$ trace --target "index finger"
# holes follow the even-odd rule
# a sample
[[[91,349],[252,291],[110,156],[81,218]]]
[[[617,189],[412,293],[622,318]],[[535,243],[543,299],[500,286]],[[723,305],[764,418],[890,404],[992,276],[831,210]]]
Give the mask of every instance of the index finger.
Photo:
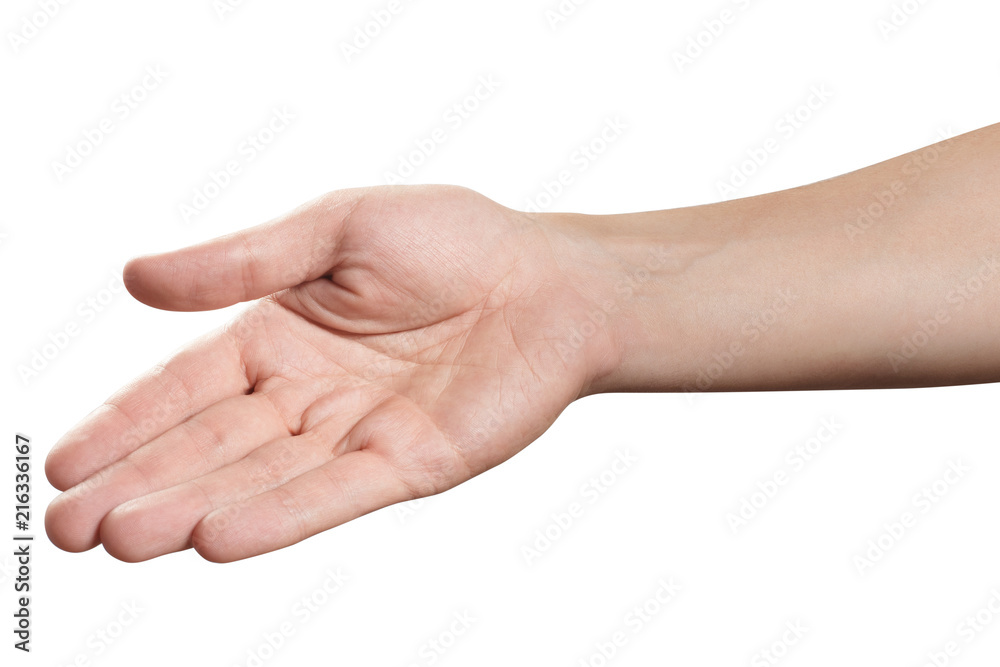
[[[46,475],[53,486],[62,491],[75,486],[95,473],[141,447],[166,431],[222,399],[246,393],[253,387],[245,371],[238,342],[232,333],[223,328],[203,336],[124,387],[86,417],[58,441],[48,455],[45,466]]]

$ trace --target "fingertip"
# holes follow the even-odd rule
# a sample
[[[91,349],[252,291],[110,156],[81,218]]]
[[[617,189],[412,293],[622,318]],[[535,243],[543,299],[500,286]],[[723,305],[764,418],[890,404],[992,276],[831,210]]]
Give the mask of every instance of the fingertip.
[[[64,461],[63,448],[58,441],[55,446],[50,450],[46,457],[44,465],[44,470],[46,477],[50,484],[60,492],[63,492],[72,487],[72,476]]]
[[[191,546],[203,559],[216,563],[229,563],[255,556],[270,550],[260,550],[255,530],[246,528],[241,516],[247,509],[247,501],[243,500],[214,510],[201,519],[191,533]]]
[[[101,436],[101,429],[95,429],[95,424],[99,424],[103,406],[88,415],[55,443],[46,456],[44,467],[46,476],[53,487],[64,492],[79,484],[92,475],[100,468],[95,453],[93,444],[101,441],[107,436]]]
[[[192,532],[191,539],[191,546],[203,559],[215,563],[227,563],[240,559],[235,557],[225,549],[220,540],[220,532],[213,526],[212,515],[210,514],[200,521]]]
[[[191,533],[198,520],[203,516],[204,500],[196,491],[194,485],[186,484],[160,491],[128,501],[116,507],[105,516],[100,525],[100,539],[106,551],[117,559],[129,562],[140,562],[191,548]]]
[[[164,281],[156,276],[155,269],[157,255],[148,254],[134,257],[125,264],[122,277],[125,287],[134,298],[147,305],[161,309],[172,310],[160,287]]]
[[[131,295],[144,304],[162,310],[180,312],[213,310],[256,298],[265,294],[246,295],[243,282],[244,274],[239,265],[230,261],[232,240],[229,235],[199,244],[167,252],[137,256],[128,261],[123,270],[123,283]]]
[[[118,560],[130,563],[136,563],[151,559],[160,554],[146,550],[144,540],[135,538],[141,537],[141,528],[137,523],[142,520],[131,509],[131,504],[127,503],[116,508],[107,514],[101,522],[99,529],[100,541],[107,553]]]
[[[141,255],[133,257],[127,261],[123,269],[122,279],[128,291],[135,296],[135,289],[143,271],[143,266],[145,262],[147,255]]]
[[[49,539],[55,546],[64,551],[75,553],[87,551],[95,547],[99,542],[94,531],[80,530],[80,523],[75,515],[74,502],[80,502],[67,493],[63,493],[51,502],[46,511],[44,521],[46,533]]]

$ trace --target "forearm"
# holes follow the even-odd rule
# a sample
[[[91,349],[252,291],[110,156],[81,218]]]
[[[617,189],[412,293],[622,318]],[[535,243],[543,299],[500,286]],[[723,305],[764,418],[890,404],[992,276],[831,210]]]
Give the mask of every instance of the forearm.
[[[607,337],[615,351],[615,362],[597,370],[589,391],[713,391],[921,386],[1000,381],[1000,136],[1000,124],[830,180],[769,195],[685,209],[612,216],[553,216],[552,223],[574,237],[589,257],[581,278],[607,315]]]

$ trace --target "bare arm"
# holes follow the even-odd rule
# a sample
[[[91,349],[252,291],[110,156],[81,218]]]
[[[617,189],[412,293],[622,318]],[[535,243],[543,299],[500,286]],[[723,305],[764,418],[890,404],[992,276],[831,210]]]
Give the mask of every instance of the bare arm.
[[[1000,142],[1000,125],[994,125],[840,177],[799,188],[730,202],[667,211],[599,217],[555,215],[560,227],[584,229],[580,240],[611,260],[601,285],[599,298],[615,311],[608,315],[622,362],[594,382],[593,391],[679,391],[902,387],[1000,381]]]
[[[257,300],[241,317],[181,351],[107,400],[55,445],[46,464],[49,480],[62,491],[45,516],[49,537],[61,548],[78,552],[101,544],[118,559],[141,560],[192,547],[211,561],[230,561],[278,549],[387,505],[444,491],[502,462],[539,437],[569,403],[583,395],[612,391],[687,391],[920,386],[1000,380],[1000,281],[996,277],[1000,238],[1000,125],[840,177],[784,192],[701,207],[611,216],[519,213],[463,188],[426,186],[336,191],[267,224],[186,249],[132,260],[124,276],[131,294],[151,306],[171,310],[202,310]]]

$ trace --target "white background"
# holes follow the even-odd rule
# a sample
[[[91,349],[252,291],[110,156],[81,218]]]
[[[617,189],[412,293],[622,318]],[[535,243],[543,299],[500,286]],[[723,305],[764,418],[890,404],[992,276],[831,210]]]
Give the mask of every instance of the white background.
[[[1000,591],[1000,492],[994,385],[919,390],[711,395],[610,395],[571,405],[548,433],[509,462],[404,514],[391,507],[279,552],[229,565],[210,564],[191,551],[129,566],[98,550],[67,554],[45,542],[41,514],[55,492],[42,477],[43,458],[57,438],[126,381],[235,312],[159,313],[110,288],[128,256],[188,244],[266,220],[330,189],[380,183],[438,126],[448,137],[407,181],[465,184],[511,207],[524,208],[561,169],[573,169],[573,183],[549,204],[550,210],[612,212],[666,208],[720,200],[717,184],[770,136],[781,146],[737,193],[745,196],[803,184],[864,166],[999,120],[997,29],[1000,7],[984,0],[909,3],[913,15],[887,37],[878,25],[894,11],[891,1],[702,3],[590,0],[553,28],[546,15],[558,2],[404,0],[401,12],[349,63],[341,48],[388,2],[248,1],[221,16],[210,0],[150,4],[107,0],[67,3],[34,34],[24,25],[42,10],[32,0],[7,0],[0,15],[2,110],[0,253],[3,290],[3,439],[26,432],[34,443],[33,653],[12,650],[12,548],[0,548],[2,664],[45,665],[509,665],[770,665],[759,652],[781,639],[788,621],[808,628],[779,665],[918,664],[954,639],[960,651],[948,664],[983,665],[1000,653],[1000,617],[968,641],[959,625]],[[244,159],[239,146],[283,106],[296,118],[189,222],[179,211],[228,159]],[[779,468],[792,477],[736,535],[725,518]],[[628,127],[584,173],[571,165],[574,152],[616,117]],[[907,510],[918,518],[873,566],[860,573],[855,559]],[[61,181],[52,167],[107,116],[115,128]],[[689,66],[679,69],[674,56],[725,8],[734,19]],[[585,511],[529,565],[522,549],[575,501]],[[815,435],[825,417],[844,425],[800,471],[786,463],[786,453]],[[472,94],[483,75],[501,84],[458,128],[443,119],[451,106]],[[950,460],[970,468],[925,514],[912,497],[944,474]],[[5,444],[0,509],[4,544],[13,532],[13,447]],[[592,503],[582,488],[626,450],[637,461]],[[158,65],[167,76],[122,120],[114,104]],[[834,93],[790,136],[776,125],[807,100],[814,85]],[[81,331],[26,381],[18,372],[72,321]],[[672,577],[682,591],[640,625],[626,616]],[[287,621],[295,632],[274,652],[263,639]],[[336,594],[321,592],[328,569],[350,577]],[[598,648],[620,630],[627,642],[607,661]],[[448,633],[455,613],[476,619],[453,643]],[[129,602],[142,610],[120,635],[116,620]],[[307,619],[296,604],[310,595],[323,602]],[[86,316],[86,299],[104,299],[101,313]],[[426,643],[439,638],[450,646],[442,655]],[[117,634],[109,647],[96,632]]]

